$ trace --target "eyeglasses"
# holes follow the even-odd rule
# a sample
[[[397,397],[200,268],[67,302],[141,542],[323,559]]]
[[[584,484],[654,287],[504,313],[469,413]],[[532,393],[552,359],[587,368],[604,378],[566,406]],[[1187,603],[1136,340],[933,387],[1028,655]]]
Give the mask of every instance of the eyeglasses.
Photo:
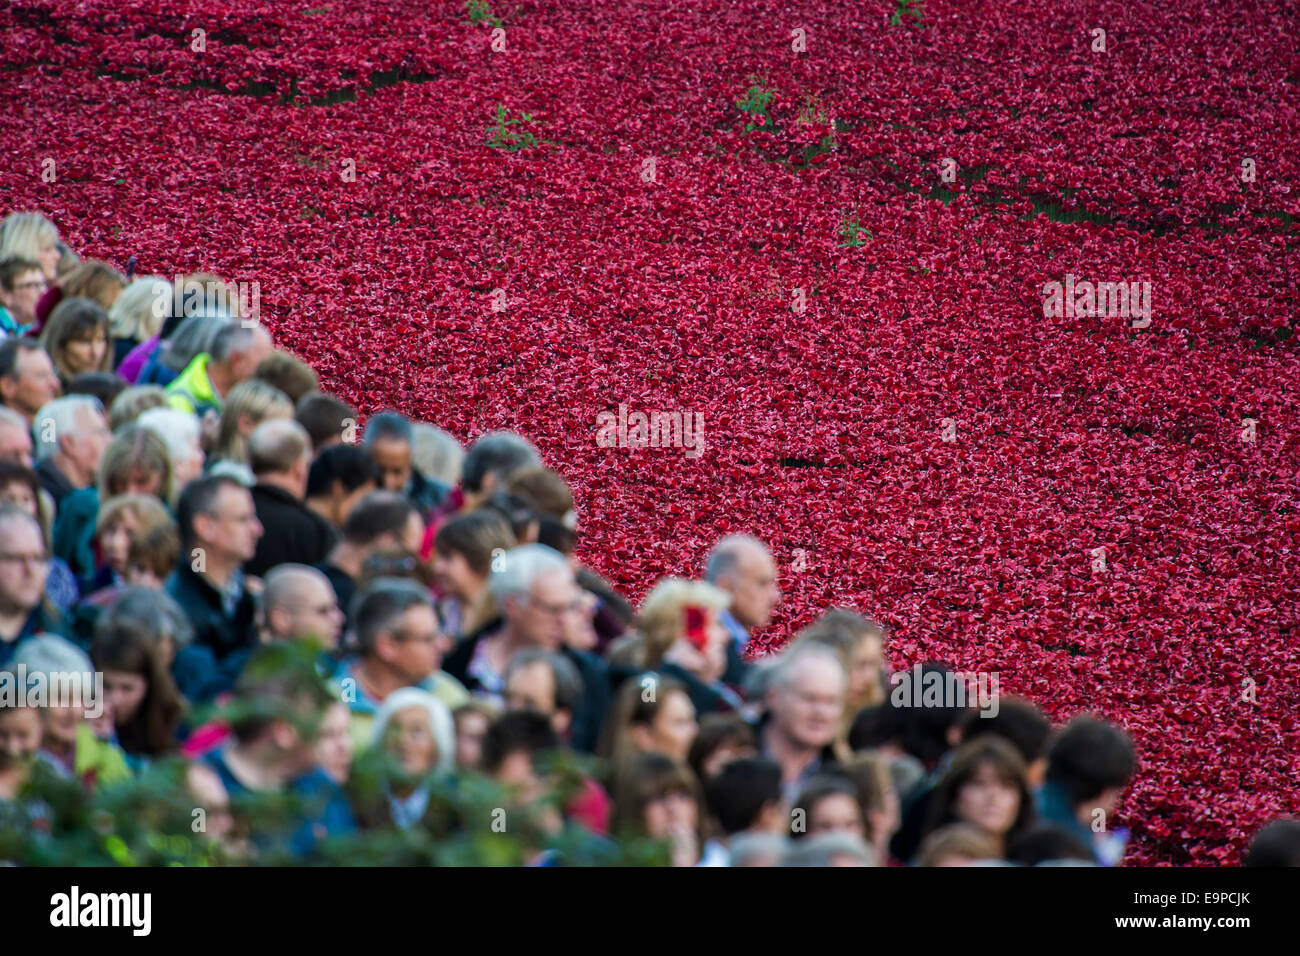
[[[443,639],[443,635],[439,632],[418,634],[412,634],[408,632],[400,630],[396,630],[392,633],[395,640],[402,641],[410,641],[419,643],[430,644],[437,643]]]
[[[541,613],[552,616],[560,616],[577,613],[584,608],[584,600],[580,597],[566,604],[547,604],[534,599],[533,604]]]
[[[30,289],[47,289],[49,284],[45,279],[33,280],[17,283],[13,287],[15,291]]]
[[[15,554],[0,552],[0,563],[13,564],[25,563],[37,565],[43,565],[47,563],[48,559],[44,554]]]

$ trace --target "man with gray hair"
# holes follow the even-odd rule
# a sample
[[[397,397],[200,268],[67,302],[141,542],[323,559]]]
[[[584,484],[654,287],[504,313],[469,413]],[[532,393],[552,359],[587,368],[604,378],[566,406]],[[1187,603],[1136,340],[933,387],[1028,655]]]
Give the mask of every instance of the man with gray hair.
[[[385,411],[372,416],[367,422],[364,434],[364,443],[370,454],[380,478],[381,488],[405,494],[427,522],[434,512],[447,498],[451,491],[449,486],[425,476],[413,466],[413,451],[414,439],[412,423],[404,416],[394,411]]]
[[[271,336],[261,324],[239,319],[225,319],[213,338],[210,351],[199,353],[166,388],[169,402],[174,409],[202,416],[209,411],[220,412],[225,395],[236,385],[253,377],[260,362],[274,350]]]
[[[354,598],[351,611],[357,653],[342,662],[333,678],[342,700],[350,708],[352,738],[360,750],[369,745],[373,719],[386,698],[404,687],[416,687],[430,693],[453,711],[469,701],[469,694],[461,683],[442,669],[443,655],[451,644],[437,617],[433,601],[427,589],[408,579],[378,578]]]
[[[780,864],[784,867],[873,867],[878,864],[873,850],[859,837],[844,832],[830,832],[790,842]]]
[[[95,482],[101,457],[112,437],[99,400],[87,395],[70,395],[50,401],[36,413],[33,429],[38,462],[36,469],[43,489],[50,494],[57,507],[70,492],[89,487]]]
[[[0,506],[0,668],[5,666],[21,643],[39,632],[59,630],[58,622],[43,600],[49,567],[45,538],[40,525],[31,514],[11,505]]]
[[[743,534],[733,534],[722,538],[713,547],[706,559],[705,580],[732,596],[731,606],[720,615],[720,621],[731,636],[728,647],[728,667],[722,678],[725,683],[735,686],[743,684],[746,673],[743,656],[753,630],[764,628],[770,624],[772,612],[782,599],[777,579],[776,565],[766,545],[755,537]]]
[[[787,799],[792,805],[802,784],[823,767],[835,761],[832,745],[842,725],[849,679],[839,658],[831,648],[822,645],[808,644],[783,651],[770,675],[766,694],[767,716],[759,728],[760,753],[780,765]]]
[[[279,564],[290,563],[313,565],[323,561],[336,543],[336,534],[327,521],[304,503],[311,464],[311,443],[307,431],[293,419],[271,419],[257,426],[249,437],[249,464],[257,482],[251,491],[257,516],[264,529],[253,558],[244,565],[244,572],[260,576]]]
[[[19,414],[8,407],[0,406],[0,461],[7,461],[29,468],[33,467],[33,447],[32,436],[27,421]]]
[[[464,511],[472,510],[491,496],[493,492],[503,490],[511,475],[520,470],[541,465],[540,455],[532,444],[514,432],[496,431],[481,435],[472,445],[461,463],[461,490],[464,501]]]
[[[507,550],[493,565],[487,585],[501,616],[478,632],[463,639],[446,661],[446,670],[475,692],[503,704],[506,691],[506,675],[513,656],[526,649],[542,649],[560,653],[576,667],[583,680],[583,692],[574,715],[571,744],[576,750],[594,750],[609,701],[609,678],[607,666],[597,656],[565,646],[564,639],[574,616],[592,612],[578,587],[571,565],[560,553],[545,545],[529,544]]]

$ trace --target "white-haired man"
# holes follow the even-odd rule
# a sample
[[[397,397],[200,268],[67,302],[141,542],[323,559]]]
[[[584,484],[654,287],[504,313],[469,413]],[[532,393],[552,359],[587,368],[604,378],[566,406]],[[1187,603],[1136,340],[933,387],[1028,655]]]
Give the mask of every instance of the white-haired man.
[[[830,648],[815,645],[787,649],[775,663],[766,691],[767,715],[758,730],[761,754],[773,760],[781,767],[786,796],[793,801],[801,784],[833,759],[832,744],[843,723],[848,677],[839,659]]]
[[[95,481],[101,457],[112,437],[99,400],[88,395],[70,395],[50,401],[38,411],[34,420],[35,451],[38,461],[36,468],[42,486],[58,506],[69,493],[91,486]]]
[[[731,636],[728,649],[728,667],[723,676],[724,682],[733,686],[742,686],[747,669],[743,661],[743,654],[753,631],[767,627],[771,621],[772,612],[782,599],[775,562],[764,542],[749,535],[737,534],[726,536],[717,542],[706,559],[705,580],[731,596],[731,606],[720,615],[720,620]]]
[[[574,714],[571,741],[573,748],[588,751],[594,749],[608,704],[609,676],[605,663],[593,655],[564,646],[564,637],[572,616],[592,612],[577,584],[572,567],[560,553],[545,545],[529,544],[507,550],[494,564],[487,586],[502,616],[479,632],[464,638],[444,662],[444,669],[471,690],[502,701],[505,695],[507,670],[514,655],[525,648],[558,651],[574,663],[583,679],[583,692]]]

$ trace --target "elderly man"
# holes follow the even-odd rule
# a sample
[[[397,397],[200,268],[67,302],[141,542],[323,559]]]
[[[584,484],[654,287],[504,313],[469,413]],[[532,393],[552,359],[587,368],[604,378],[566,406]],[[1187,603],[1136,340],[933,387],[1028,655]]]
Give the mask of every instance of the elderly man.
[[[731,636],[728,649],[728,667],[722,678],[726,684],[742,686],[746,672],[743,655],[753,631],[769,626],[774,608],[780,603],[782,597],[777,581],[777,570],[774,560],[764,543],[752,536],[736,534],[723,537],[711,550],[706,561],[705,580],[729,594],[732,599],[730,607],[719,618]]]
[[[47,612],[42,600],[49,570],[48,555],[41,526],[29,513],[10,505],[0,507],[0,668],[8,663],[20,643],[38,633],[59,630],[56,620]]]
[[[200,353],[166,388],[169,404],[177,410],[202,416],[210,410],[220,412],[226,394],[236,385],[253,377],[260,362],[274,350],[270,334],[259,323],[247,327],[241,319],[227,319],[214,338],[209,352]]]
[[[488,589],[501,613],[501,619],[462,641],[447,659],[445,669],[472,690],[504,702],[509,665],[517,652],[527,649],[558,651],[574,664],[583,680],[583,691],[574,712],[571,745],[578,750],[591,751],[595,747],[609,701],[609,676],[606,664],[594,655],[565,646],[564,638],[573,616],[592,612],[577,585],[571,565],[562,555],[545,545],[531,544],[507,550],[489,575]]]
[[[33,467],[33,442],[28,422],[18,413],[6,407],[0,406],[0,461],[6,461],[29,468]]]
[[[250,466],[257,482],[252,491],[256,512],[264,530],[253,558],[244,566],[247,573],[260,576],[277,565],[285,563],[314,564],[324,560],[335,543],[336,533],[324,519],[304,503],[311,460],[310,438],[303,427],[291,419],[273,419],[258,425],[251,434],[248,443]]]
[[[269,643],[313,640],[321,644],[326,651],[337,651],[344,618],[331,584],[324,574],[315,568],[300,564],[287,563],[275,567],[265,578],[261,612],[263,640]]]
[[[34,429],[36,443],[37,471],[43,488],[58,506],[70,492],[89,487],[95,482],[101,458],[112,436],[98,399],[84,395],[71,395],[56,399],[42,407],[35,416]]]
[[[49,356],[41,345],[31,339],[11,338],[0,343],[0,403],[21,415],[26,422],[31,423],[39,409],[61,395],[61,385]]]
[[[849,677],[832,649],[818,645],[806,645],[784,652],[775,664],[767,686],[767,715],[759,731],[761,754],[780,765],[786,799],[793,802],[801,785],[826,764],[835,761],[831,746],[842,724]]]

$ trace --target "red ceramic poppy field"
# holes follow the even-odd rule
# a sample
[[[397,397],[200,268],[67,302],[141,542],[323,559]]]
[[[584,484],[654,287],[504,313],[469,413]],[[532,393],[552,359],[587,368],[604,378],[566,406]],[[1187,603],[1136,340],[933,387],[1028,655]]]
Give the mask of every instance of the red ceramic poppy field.
[[[1118,821],[1135,834],[1127,863],[1233,863],[1262,821],[1300,810],[1297,598],[1300,593],[1300,370],[1293,333],[1300,276],[1300,103],[1295,6],[1285,3],[875,2],[534,3],[376,0],[193,4],[171,0],[25,0],[1,10],[5,208],[42,210],[82,252],[162,276],[203,268],[260,286],[262,316],[280,341],[320,369],[323,385],[371,412],[391,406],[469,439],[494,427],[520,430],[571,483],[581,504],[581,555],[638,600],[661,574],[698,574],[706,548],[725,530],[761,535],[781,561],[785,601],[767,641],[776,645],[830,604],[855,605],[894,624],[893,666],[934,658],[1000,675],[1001,691],[1027,695],[1058,721],[1090,709],[1131,732],[1141,761]],[[599,414],[694,415],[699,449],[597,442]],[[1044,307],[1056,282],[1074,308]]]

